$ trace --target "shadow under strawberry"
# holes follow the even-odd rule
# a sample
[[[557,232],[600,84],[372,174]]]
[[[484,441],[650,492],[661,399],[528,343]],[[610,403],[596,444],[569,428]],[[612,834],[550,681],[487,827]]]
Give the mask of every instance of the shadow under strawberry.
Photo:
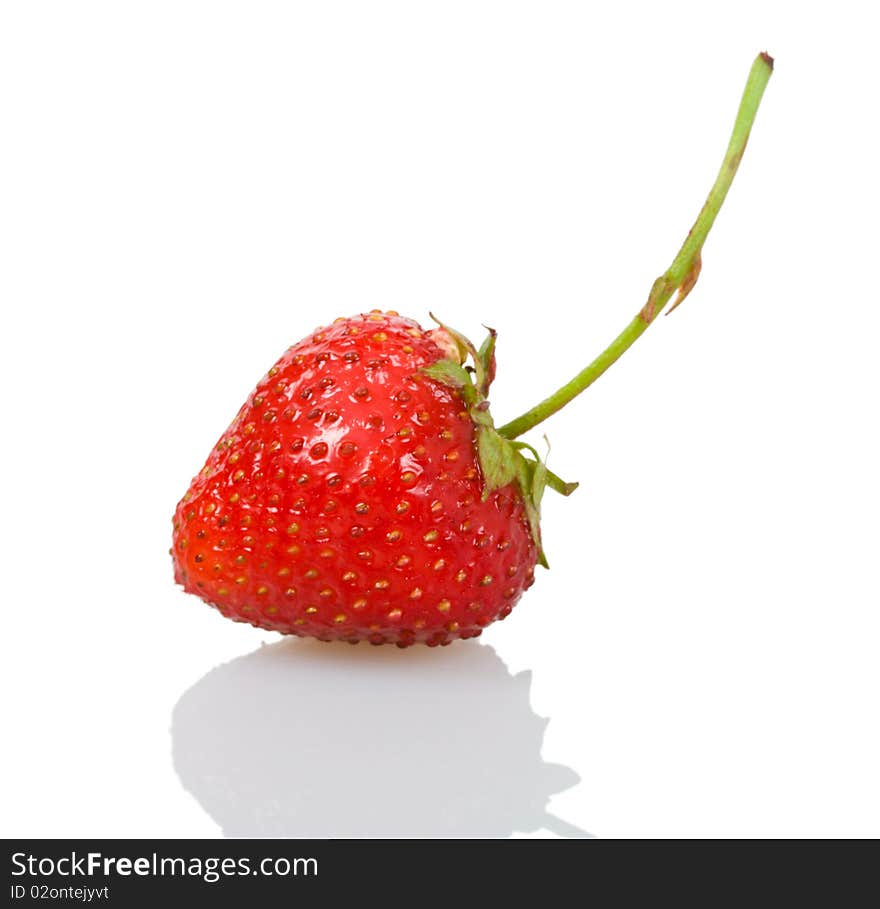
[[[541,750],[547,720],[536,716],[529,703],[530,671],[513,676],[492,648],[472,641],[444,653],[442,660],[429,650],[368,650],[287,638],[213,669],[180,697],[172,716],[173,762],[180,781],[228,836],[346,838],[498,838],[545,829],[570,838],[590,835],[546,812],[550,796],[575,785],[579,778],[571,768],[542,761]]]

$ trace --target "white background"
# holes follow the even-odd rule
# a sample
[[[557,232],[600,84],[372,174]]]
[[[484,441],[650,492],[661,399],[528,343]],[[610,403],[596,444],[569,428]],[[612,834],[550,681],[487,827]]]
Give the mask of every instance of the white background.
[[[4,3],[0,17],[0,285],[3,317],[2,572],[3,836],[206,836],[267,831],[325,835],[880,836],[880,660],[878,357],[878,61],[872,4],[459,2],[175,3]],[[684,306],[656,324],[606,377],[546,426],[556,471],[582,483],[572,499],[546,501],[545,539],[552,564],[506,622],[490,627],[481,640],[432,651],[284,645],[235,663],[277,636],[229,623],[173,585],[168,551],[174,505],[252,386],[286,346],[335,316],[388,307],[426,322],[429,309],[474,336],[485,322],[500,329],[495,416],[502,423],[569,378],[628,322],[675,253],[715,176],[751,59],[765,48],[777,58],[775,71],[735,185],[705,249],[703,278]],[[196,683],[198,697],[171,728],[174,705]],[[546,807],[546,773],[565,787]],[[534,714],[550,718],[542,747]]]

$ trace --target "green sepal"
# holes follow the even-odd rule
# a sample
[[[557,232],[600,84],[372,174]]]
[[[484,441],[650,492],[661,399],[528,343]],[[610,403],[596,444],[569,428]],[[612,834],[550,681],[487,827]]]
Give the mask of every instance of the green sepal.
[[[518,462],[522,458],[511,445],[498,434],[492,426],[480,425],[477,429],[477,443],[478,455],[484,480],[483,498],[484,502],[491,492],[508,485],[518,477]]]
[[[478,383],[480,390],[484,396],[488,393],[489,388],[495,376],[496,365],[495,358],[495,348],[497,333],[494,329],[487,327],[488,334],[482,344],[477,354],[477,362],[481,365],[482,382]]]
[[[483,478],[482,500],[486,500],[492,492],[517,482],[525,513],[537,551],[537,563],[549,568],[542,544],[540,525],[540,504],[547,487],[567,496],[577,488],[578,483],[567,483],[550,471],[536,450],[530,445],[521,441],[512,441],[500,435],[495,427],[486,397],[495,373],[495,355],[496,333],[492,328],[478,351],[465,336],[441,323],[432,315],[431,317],[453,342],[460,357],[460,362],[445,357],[420,370],[423,374],[459,392],[476,427],[477,455]],[[466,365],[468,355],[473,362],[473,368]]]
[[[460,390],[473,383],[469,374],[463,366],[450,359],[440,359],[422,369],[423,373],[449,387]]]
[[[495,360],[494,356],[495,340],[497,333],[494,329],[487,328],[488,334],[479,350],[475,346],[467,337],[439,320],[431,312],[430,317],[453,341],[458,351],[460,362],[464,365],[469,355],[473,363],[476,376],[476,387],[479,395],[485,398],[495,374]]]
[[[536,462],[542,462],[543,478],[543,482],[545,486],[566,497],[572,494],[579,486],[578,482],[568,482],[563,480],[546,466],[546,461],[543,461],[535,448],[527,443],[517,440],[511,440],[510,444],[516,448],[528,450],[533,456]],[[545,442],[549,451],[549,442],[545,436]]]
[[[429,313],[431,319],[451,337],[458,349],[460,362],[465,363],[469,355],[476,361],[477,357],[477,353],[476,349],[470,340],[465,336],[456,330],[451,328],[436,318],[433,313]]]

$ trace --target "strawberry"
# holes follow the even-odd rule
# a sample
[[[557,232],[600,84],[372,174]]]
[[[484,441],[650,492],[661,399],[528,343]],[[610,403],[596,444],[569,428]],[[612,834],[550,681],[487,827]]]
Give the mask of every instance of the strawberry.
[[[482,407],[493,368],[493,335],[479,354],[480,374],[476,386],[454,356],[474,349],[465,339],[445,328],[429,331],[395,313],[374,312],[335,322],[287,350],[257,386],[215,448],[176,510],[173,553],[177,581],[216,607],[226,617],[284,633],[358,642],[435,645],[478,635],[489,622],[506,617],[533,579],[540,546],[537,524],[536,463],[510,448],[505,454],[523,472],[525,487],[501,468],[489,482],[477,452],[490,432],[496,447],[502,445]]]
[[[491,330],[480,348],[446,325],[429,331],[394,312],[375,312],[337,321],[288,349],[257,385],[176,508],[172,552],[176,581],[232,619],[287,634],[353,642],[441,645],[479,635],[485,626],[507,616],[534,579],[535,564],[546,565],[541,545],[538,510],[546,486],[568,496],[576,488],[548,471],[534,448],[515,439],[560,409],[595,381],[643,333],[678,292],[669,312],[691,292],[700,274],[702,247],[736,172],[774,61],[763,53],[753,63],[725,159],[707,201],[672,265],[655,283],[643,308],[606,350],[559,391],[497,430],[489,413],[487,396],[495,371],[495,332]]]

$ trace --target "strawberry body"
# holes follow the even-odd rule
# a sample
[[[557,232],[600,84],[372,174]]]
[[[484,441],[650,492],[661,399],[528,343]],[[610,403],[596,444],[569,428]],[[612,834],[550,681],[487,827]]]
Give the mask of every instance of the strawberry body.
[[[478,635],[486,625],[507,615],[533,579],[537,552],[519,487],[513,481],[484,495],[484,481],[477,453],[475,424],[458,391],[425,375],[421,370],[447,355],[436,334],[397,314],[372,313],[338,321],[288,349],[260,382],[211,453],[175,512],[172,552],[176,581],[232,619],[283,633],[358,642],[435,645]]]

